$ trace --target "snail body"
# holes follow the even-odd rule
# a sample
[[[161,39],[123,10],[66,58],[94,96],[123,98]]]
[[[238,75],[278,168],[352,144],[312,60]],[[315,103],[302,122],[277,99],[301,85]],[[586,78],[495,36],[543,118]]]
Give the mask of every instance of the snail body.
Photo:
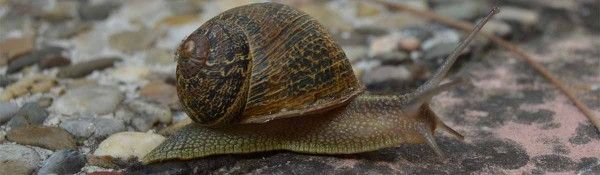
[[[177,91],[185,111],[194,121],[170,137],[144,157],[142,161],[148,163],[174,159],[190,159],[219,154],[245,153],[276,150],[287,150],[299,152],[321,154],[344,154],[370,151],[405,144],[427,143],[442,158],[446,158],[433,137],[435,130],[443,130],[462,139],[460,134],[444,124],[430,108],[429,103],[432,97],[462,82],[454,81],[440,85],[443,78],[462,51],[491,16],[486,17],[425,84],[408,94],[375,95],[365,91],[354,75],[350,64],[342,50],[319,23],[307,14],[288,6],[275,3],[260,3],[233,8],[209,20],[182,42],[177,52]]]

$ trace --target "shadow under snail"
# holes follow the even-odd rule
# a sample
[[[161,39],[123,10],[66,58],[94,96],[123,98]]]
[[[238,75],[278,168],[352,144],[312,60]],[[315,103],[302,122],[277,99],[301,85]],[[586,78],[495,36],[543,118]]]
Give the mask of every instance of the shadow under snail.
[[[443,161],[447,158],[437,145],[433,136],[435,130],[440,129],[462,139],[461,135],[443,123],[430,108],[429,102],[433,96],[458,84],[460,79],[439,85],[461,52],[497,10],[493,10],[467,37],[446,60],[430,79],[411,93],[403,94],[376,95],[366,92],[355,76],[350,63],[343,51],[322,25],[313,18],[297,9],[277,3],[257,3],[234,8],[226,11],[206,22],[184,40],[177,50],[176,86],[179,98],[185,111],[194,122],[170,137],[144,157],[142,161],[148,163],[174,159],[190,159],[219,154],[247,153],[276,150],[285,150],[316,154],[347,154],[371,151],[403,144],[427,143]]]

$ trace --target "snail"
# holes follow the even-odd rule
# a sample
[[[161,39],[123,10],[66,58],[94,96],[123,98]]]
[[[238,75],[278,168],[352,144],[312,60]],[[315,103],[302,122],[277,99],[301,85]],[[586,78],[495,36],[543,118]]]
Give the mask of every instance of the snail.
[[[461,83],[460,79],[439,85],[460,53],[497,10],[493,10],[467,37],[445,61],[429,80],[411,93],[401,94],[378,95],[366,92],[355,76],[349,61],[340,47],[317,20],[295,8],[276,3],[258,3],[238,7],[228,10],[209,20],[183,40],[176,53],[176,85],[179,98],[185,111],[194,122],[171,136],[145,156],[142,160],[145,164],[175,159],[185,160],[220,154],[230,154],[280,150],[317,154],[344,154],[364,152],[405,144],[427,143],[441,159],[446,160],[445,155],[436,143],[433,134],[438,129],[449,133],[461,139],[463,136],[443,123],[430,107],[429,102],[433,96]]]

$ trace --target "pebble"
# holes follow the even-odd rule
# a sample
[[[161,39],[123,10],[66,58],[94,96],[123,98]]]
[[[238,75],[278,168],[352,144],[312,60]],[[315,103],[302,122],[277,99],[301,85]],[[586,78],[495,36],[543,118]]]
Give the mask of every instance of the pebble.
[[[0,124],[4,123],[4,122],[8,121],[18,112],[19,108],[17,104],[16,103],[8,102],[0,102]]]
[[[6,72],[9,74],[17,72],[26,67],[35,64],[41,60],[42,59],[48,57],[53,57],[60,56],[64,50],[64,49],[60,47],[51,46],[46,48],[34,51],[28,54],[26,54],[17,58],[8,64],[8,67]]]
[[[149,152],[156,147],[166,139],[164,137],[157,134],[137,132],[121,132],[112,135],[100,143],[100,144],[93,154],[97,156],[111,156],[116,158],[125,159],[129,159],[135,157],[139,159],[143,158]]]
[[[133,82],[142,80],[146,78],[150,73],[150,69],[144,66],[124,66],[126,67],[121,67],[116,69],[112,72],[112,76],[117,80],[123,82]]]
[[[84,155],[74,150],[58,150],[47,159],[45,161],[41,169],[39,169],[37,173],[38,175],[53,174],[74,174],[80,171],[82,167],[84,167],[86,161]]]
[[[100,70],[111,67],[113,66],[115,62],[120,61],[121,59],[117,57],[108,57],[106,58],[100,58],[75,64],[61,68],[57,75],[57,77],[62,78],[80,78],[86,76],[96,70]]]
[[[308,3],[298,7],[304,12],[315,18],[329,30],[335,32],[333,33],[344,31],[352,31],[352,24],[344,19],[342,17],[340,14],[328,8],[327,4],[323,3],[318,3]]]
[[[383,65],[385,66],[380,66],[373,69],[368,72],[365,73],[362,79],[365,84],[369,84],[381,82],[388,80],[394,79],[399,80],[406,80],[411,78],[412,76],[410,71],[407,67],[403,65],[397,66],[393,66]]]
[[[76,14],[77,7],[79,6],[78,2],[74,1],[57,1],[53,3],[47,3],[45,7],[37,14],[37,17],[52,22],[60,22],[68,20],[74,18]]]
[[[33,125],[41,125],[45,121],[49,114],[48,113],[45,109],[40,107],[37,103],[33,102],[34,103],[28,103],[24,104],[14,116],[8,123],[8,124],[11,128],[15,129],[19,127]]]
[[[93,26],[94,25],[88,22],[83,22],[75,20],[72,21],[62,22],[61,23],[51,24],[50,28],[53,28],[53,30],[49,30],[45,31],[44,35],[49,37],[50,38],[58,38],[62,39],[66,38],[70,38],[86,31],[89,31]]]
[[[460,39],[460,35],[456,31],[448,29],[438,29],[433,32],[433,36],[426,40],[420,45],[423,51],[423,58],[427,60],[427,59],[431,59],[445,56],[451,53],[458,45]]]
[[[40,74],[36,74],[21,79],[18,81],[6,87],[0,96],[0,100],[6,101],[25,95],[29,93],[44,93],[49,91],[53,87],[58,83],[55,78],[45,75]]]
[[[414,51],[420,50],[421,40],[416,37],[407,37],[405,38],[400,39],[398,44],[400,48],[400,49],[411,52]]]
[[[117,1],[107,1],[103,3],[83,3],[80,7],[78,11],[79,17],[80,15],[81,20],[88,21],[104,20],[108,18],[112,11],[117,10],[120,6],[121,5],[115,2]]]
[[[57,55],[55,56],[48,57],[41,59],[38,63],[38,67],[41,69],[46,69],[56,67],[61,67],[66,66],[71,64],[71,60],[61,55]]]
[[[50,106],[51,106],[51,105],[53,101],[54,100],[50,97],[42,97],[37,100],[38,107],[39,106],[43,108],[46,108]]]
[[[372,39],[369,45],[369,56],[374,56],[386,53],[391,52],[398,49],[398,41],[403,38],[403,36],[396,34],[390,34],[385,36],[377,37]]]
[[[420,41],[424,41],[429,39],[434,36],[433,30],[430,28],[428,28],[420,26],[409,26],[411,27],[406,27],[401,29],[401,33],[408,38],[414,37],[420,40]]]
[[[389,33],[389,30],[381,27],[379,26],[374,26],[369,25],[365,26],[358,26],[355,28],[354,28],[353,32],[359,35],[378,36],[380,36],[385,35]]]
[[[448,1],[448,3],[442,3],[437,5],[433,10],[436,13],[442,16],[447,17],[454,19],[458,19],[465,20],[473,19],[479,16],[489,9],[489,4],[485,1]]]
[[[131,53],[142,50],[147,49],[153,44],[158,37],[158,32],[153,30],[147,29],[143,29],[138,31],[125,31],[113,34],[109,38],[109,43],[111,47],[126,53]]]
[[[406,63],[411,61],[409,55],[406,53],[402,51],[393,51],[381,54],[380,54],[372,58],[379,60],[385,65],[394,65]]]
[[[60,127],[64,129],[75,136],[85,138],[92,137],[97,138],[101,137],[105,137],[117,132],[124,131],[125,129],[125,125],[123,121],[118,119],[107,118],[95,117],[84,117],[78,118],[67,119],[61,122]]]
[[[70,115],[75,114],[97,114],[102,115],[110,113],[114,111],[123,99],[124,97],[121,91],[117,87],[91,84],[88,84],[77,87],[72,88],[67,90],[65,94],[57,99],[54,103],[52,107],[62,114]]]
[[[508,6],[502,8],[502,12],[496,15],[495,18],[496,19],[508,21],[515,21],[522,25],[524,26],[522,27],[528,28],[533,26],[539,22],[540,18],[538,13],[532,10],[516,7]]]
[[[160,20],[156,25],[161,26],[174,27],[188,24],[194,22],[196,22],[200,20],[200,16],[192,14],[188,15],[184,15],[172,16],[168,16]]]
[[[25,54],[33,50],[35,41],[35,37],[32,35],[26,35],[26,36],[15,38],[10,38],[3,40],[5,41],[0,42],[0,55],[0,66],[3,66],[18,56],[21,55]]]
[[[7,140],[15,142],[19,144],[36,146],[52,150],[67,149],[76,149],[76,144],[73,136],[63,129],[55,127],[37,126],[24,126],[26,127],[15,128],[9,131],[6,136]]]
[[[181,105],[178,98],[176,88],[174,85],[168,84],[163,81],[157,80],[158,81],[153,81],[147,84],[141,88],[139,92],[140,96],[150,101],[158,103],[165,106],[169,106],[172,109],[181,109]]]
[[[0,162],[3,162],[11,160],[12,161],[18,161],[22,162],[29,168],[37,168],[38,166],[41,162],[42,161],[40,155],[37,151],[32,148],[25,146],[13,144],[0,144]]]
[[[28,166],[25,162],[17,160],[1,160],[0,163],[0,170],[4,171],[0,171],[0,175],[29,175],[34,171],[34,167],[32,167]]]
[[[456,48],[458,43],[454,43],[442,42],[436,44],[424,51],[423,58],[423,59],[428,60],[444,57],[448,55]]]
[[[358,45],[352,45],[350,46],[343,46],[342,49],[343,49],[346,56],[351,62],[353,62],[366,59],[367,57],[368,59],[368,48],[364,46]]]
[[[127,103],[128,107],[137,115],[132,120],[132,125],[139,131],[143,131],[143,132],[147,131],[153,127],[158,122],[167,124],[171,122],[172,118],[172,114],[169,108],[159,105],[151,103],[146,102],[141,100],[134,100]]]
[[[358,17],[365,17],[376,16],[380,14],[381,12],[381,11],[380,7],[371,3],[368,3],[364,1],[360,1],[357,3],[357,7],[356,14]]]
[[[512,33],[512,29],[510,25],[505,22],[500,20],[493,19],[487,22],[482,31],[487,33],[492,34],[499,36],[507,36],[511,34]]]
[[[0,87],[4,87],[3,88],[15,82],[16,80],[5,75],[0,75]]]

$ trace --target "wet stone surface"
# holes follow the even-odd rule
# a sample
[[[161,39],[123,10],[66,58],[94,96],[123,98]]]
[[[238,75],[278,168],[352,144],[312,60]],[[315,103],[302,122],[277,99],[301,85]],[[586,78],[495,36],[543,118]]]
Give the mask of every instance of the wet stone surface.
[[[0,169],[10,169],[19,174],[128,174],[422,174],[600,174],[600,132],[552,85],[523,61],[489,41],[477,39],[460,57],[447,79],[465,77],[471,80],[435,97],[430,101],[433,111],[448,125],[464,135],[464,141],[436,131],[435,140],[448,158],[445,162],[426,144],[405,144],[364,153],[341,155],[318,155],[280,151],[234,155],[217,155],[184,161],[176,160],[146,165],[138,161],[156,145],[190,121],[178,100],[175,73],[176,68],[175,51],[183,39],[212,17],[228,9],[243,5],[246,1],[224,0],[200,0],[180,1],[158,0],[44,1],[26,0],[0,0]],[[397,12],[371,1],[317,0],[287,1],[280,1],[302,10],[319,20],[345,52],[359,80],[373,93],[401,94],[410,92],[427,80],[466,33],[402,12]],[[598,2],[591,0],[571,1],[521,0],[504,0],[501,13],[490,21],[483,30],[513,42],[565,82],[596,115],[600,115],[600,24]],[[460,0],[452,1],[396,0],[416,9],[433,11],[447,17],[474,22],[484,16],[494,2]]]

